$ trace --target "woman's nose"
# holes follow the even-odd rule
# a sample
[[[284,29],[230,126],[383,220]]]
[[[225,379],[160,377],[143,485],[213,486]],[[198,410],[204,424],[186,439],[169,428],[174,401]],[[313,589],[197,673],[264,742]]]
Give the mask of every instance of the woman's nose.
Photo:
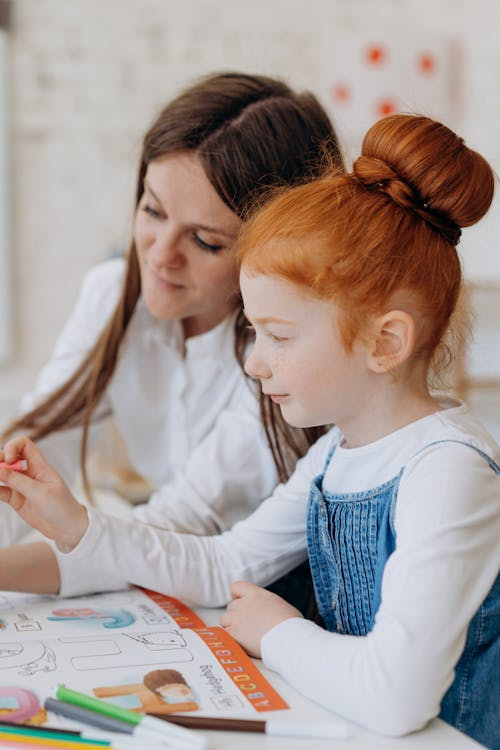
[[[167,229],[156,237],[155,241],[150,248],[150,255],[157,267],[178,267],[184,263],[185,257],[182,248],[181,238],[172,231]]]

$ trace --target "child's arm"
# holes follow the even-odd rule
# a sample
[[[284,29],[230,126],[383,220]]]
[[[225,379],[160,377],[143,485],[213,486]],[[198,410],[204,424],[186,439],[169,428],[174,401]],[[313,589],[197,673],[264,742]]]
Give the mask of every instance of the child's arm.
[[[325,435],[298,464],[295,473],[286,485],[280,485],[271,498],[263,503],[253,514],[224,534],[205,537],[167,531],[150,524],[139,523],[135,518],[117,518],[95,509],[88,510],[89,525],[78,545],[67,554],[54,549],[60,576],[59,595],[66,596],[122,589],[129,583],[141,586],[207,606],[220,606],[229,602],[231,585],[234,580],[252,580],[264,586],[283,575],[304,560],[306,555],[306,540],[305,536],[307,495],[312,477],[316,476],[325,462],[333,438]],[[62,487],[64,496],[69,491],[59,479],[55,491],[56,497]]]
[[[61,550],[68,551],[76,546],[87,529],[88,519],[85,507],[77,502],[64,482],[54,469],[48,464],[35,444],[27,438],[20,437],[8,442],[0,453],[0,459],[10,463],[22,459],[27,461],[28,467],[25,472],[14,471],[4,467],[0,468],[0,481],[6,486],[0,486],[0,500],[10,505],[24,521],[48,538],[53,539]]]
[[[37,542],[30,544],[13,546],[0,549],[0,590],[44,594],[58,594],[60,586],[60,580],[59,569],[56,558],[50,546],[44,542]]]

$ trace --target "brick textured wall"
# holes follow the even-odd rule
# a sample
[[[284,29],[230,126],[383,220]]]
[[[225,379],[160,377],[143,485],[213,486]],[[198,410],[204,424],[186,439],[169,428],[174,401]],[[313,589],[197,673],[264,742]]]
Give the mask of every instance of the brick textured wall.
[[[184,84],[208,71],[232,68],[279,75],[295,86],[319,90],[329,50],[346,30],[358,28],[399,32],[415,28],[456,33],[464,39],[467,60],[465,133],[495,164],[500,165],[500,122],[497,86],[500,70],[500,48],[496,39],[500,21],[500,5],[494,0],[376,0],[232,0],[43,0],[13,0],[10,32],[9,109],[12,223],[12,255],[16,349],[11,362],[0,370],[0,420],[8,414],[47,356],[73,302],[83,273],[94,263],[128,244],[136,164],[141,135],[159,107]],[[500,220],[496,214],[464,250],[467,270],[472,276],[481,265],[484,273],[500,277],[500,254],[496,249]]]

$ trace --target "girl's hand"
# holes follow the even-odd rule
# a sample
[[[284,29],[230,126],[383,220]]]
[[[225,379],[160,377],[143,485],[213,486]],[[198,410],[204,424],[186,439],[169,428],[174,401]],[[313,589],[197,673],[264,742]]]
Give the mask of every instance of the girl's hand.
[[[285,620],[294,617],[303,617],[299,611],[280,597],[273,593],[252,583],[240,581],[233,584],[231,590],[232,600],[220,619],[220,623],[243,647],[247,653],[254,657],[261,658],[261,641],[264,635],[276,625]]]
[[[76,500],[64,482],[54,469],[48,464],[39,450],[32,441],[24,437],[19,437],[8,442],[0,453],[0,459],[10,463],[24,459],[28,461],[28,469],[24,472],[13,471],[6,468],[0,468],[0,481],[6,486],[0,486],[0,500],[10,505],[24,521],[47,537],[54,540],[62,551],[71,551],[78,543],[88,527],[88,517],[85,507]]]

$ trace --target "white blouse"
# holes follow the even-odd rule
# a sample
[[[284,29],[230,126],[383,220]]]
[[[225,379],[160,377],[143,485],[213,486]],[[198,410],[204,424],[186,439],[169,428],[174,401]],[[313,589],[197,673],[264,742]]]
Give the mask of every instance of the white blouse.
[[[255,386],[244,375],[234,355],[234,315],[230,316],[212,330],[184,341],[180,322],[160,322],[151,317],[141,298],[130,322],[115,371],[93,421],[90,445],[95,444],[99,434],[99,416],[111,412],[134,467],[156,490],[147,503],[132,510],[134,518],[163,528],[202,534],[217,534],[250,514],[272,491],[277,481],[275,466],[260,421]],[[124,260],[115,258],[92,269],[84,280],[78,301],[57,342],[54,353],[40,374],[34,390],[23,400],[23,410],[31,408],[70,376],[93,344],[109,318],[118,300],[124,272]],[[48,461],[71,483],[78,469],[81,429],[72,429],[53,434],[39,442]],[[28,528],[8,506],[3,506],[0,528],[0,543],[10,544]]]

